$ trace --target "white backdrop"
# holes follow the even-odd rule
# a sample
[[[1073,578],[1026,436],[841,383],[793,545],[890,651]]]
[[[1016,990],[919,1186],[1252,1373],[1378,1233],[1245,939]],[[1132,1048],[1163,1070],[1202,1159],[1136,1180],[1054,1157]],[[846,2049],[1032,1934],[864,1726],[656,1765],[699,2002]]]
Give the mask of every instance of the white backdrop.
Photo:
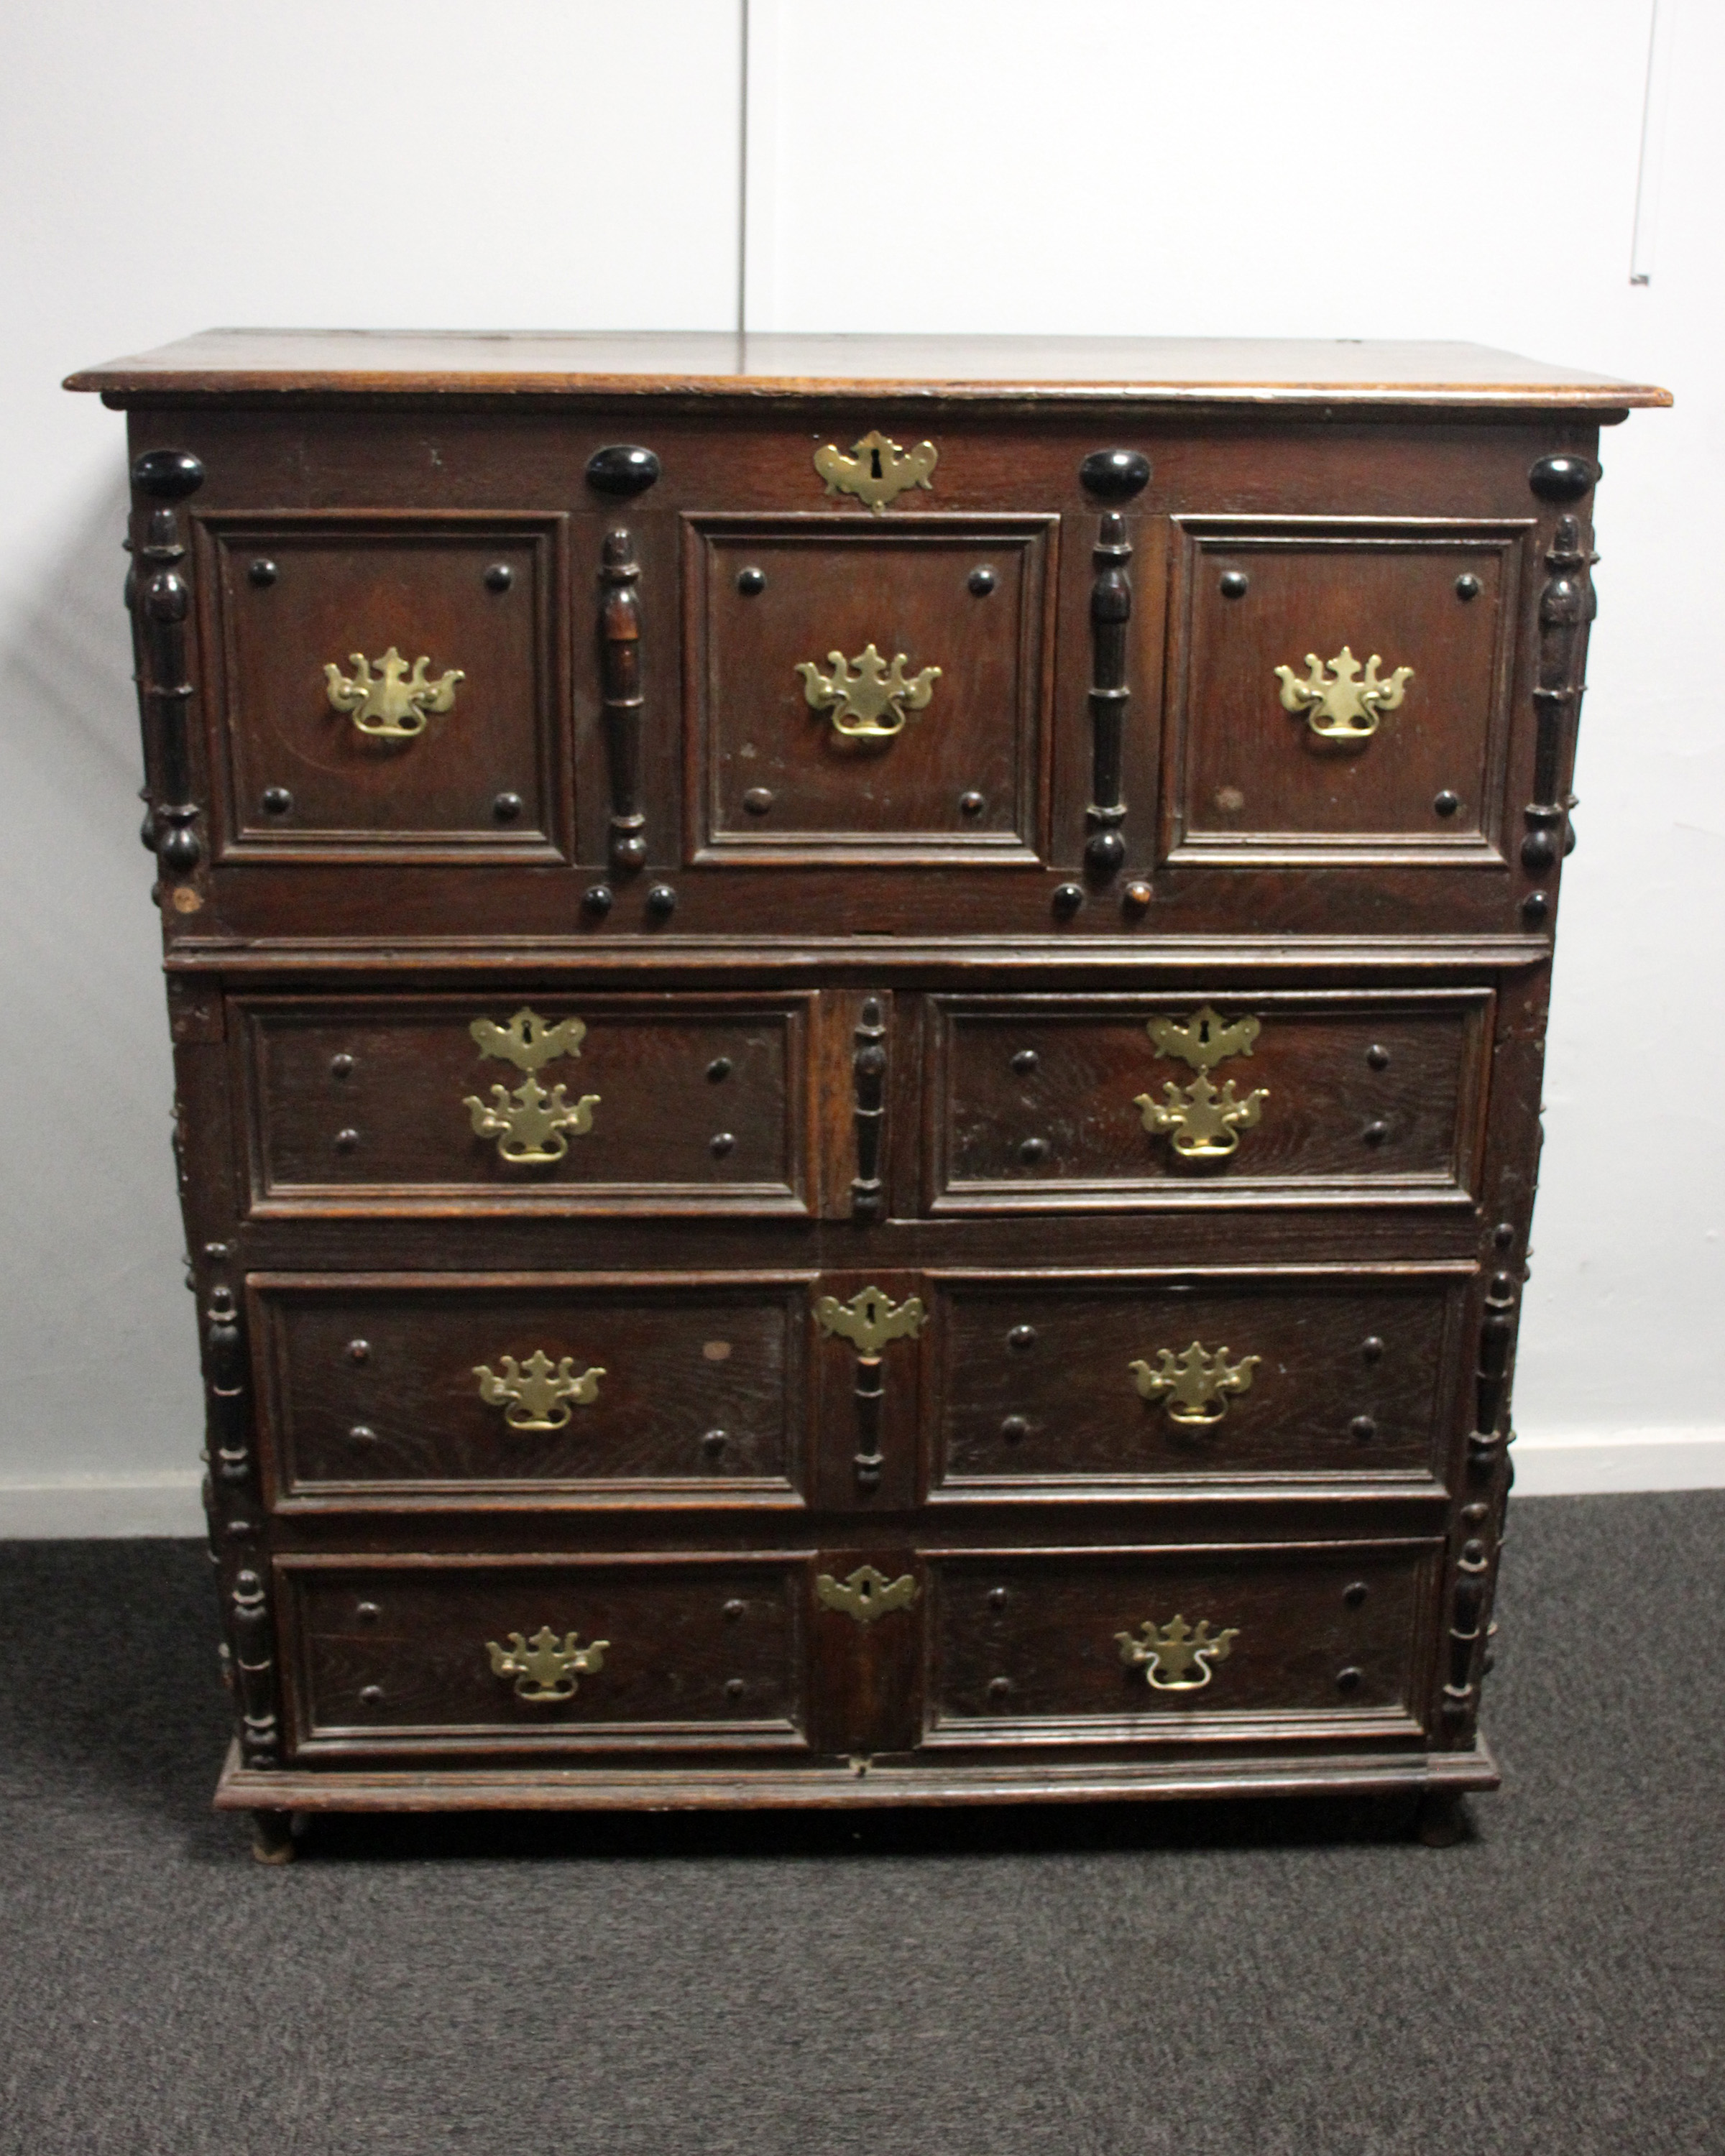
[[[1725,910],[1725,693],[1710,662],[1725,434],[1719,263],[1725,158],[1712,105],[1725,58],[1725,13],[1700,0],[1658,0],[1670,69],[1648,285],[1629,282],[1652,0],[1452,0],[1440,11],[1361,0],[491,0],[60,1],[0,22],[0,878],[3,878],[0,1150],[8,1230],[0,1250],[0,1532],[193,1532],[199,1399],[167,1152],[168,1068],[147,860],[136,844],[138,757],[121,588],[123,447],[120,418],[55,386],[69,367],[209,326],[725,327],[795,328],[1465,337],[1673,387],[1680,403],[1605,437],[1599,595],[1552,1033],[1545,1170],[1517,1389],[1523,1488],[1638,1487],[1725,1481],[1722,1268],[1725,1039],[1714,939]]]

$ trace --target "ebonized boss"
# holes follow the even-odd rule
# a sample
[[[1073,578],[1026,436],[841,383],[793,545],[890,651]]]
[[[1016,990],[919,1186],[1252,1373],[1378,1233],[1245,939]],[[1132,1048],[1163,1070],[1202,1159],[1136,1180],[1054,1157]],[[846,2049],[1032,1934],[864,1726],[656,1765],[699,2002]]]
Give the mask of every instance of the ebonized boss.
[[[219,332],[73,377],[131,413],[132,608],[208,1416],[208,1501],[239,1728],[217,1802],[257,1815],[261,1854],[285,1855],[287,1815],[338,1808],[747,1805],[1394,1790],[1424,1798],[1434,1835],[1497,1773],[1476,1727],[1506,1488],[1511,1369],[1534,1183],[1544,1014],[1588,627],[1597,429],[1665,395],[1470,347],[676,336],[302,336]]]

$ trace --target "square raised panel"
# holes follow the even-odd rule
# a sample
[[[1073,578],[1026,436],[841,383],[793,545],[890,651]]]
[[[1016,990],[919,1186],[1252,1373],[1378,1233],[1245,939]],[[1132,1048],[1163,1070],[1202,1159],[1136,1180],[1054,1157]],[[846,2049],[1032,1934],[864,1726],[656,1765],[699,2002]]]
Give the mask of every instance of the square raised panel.
[[[333,512],[201,521],[211,603],[213,764],[218,776],[220,860],[562,860],[568,857],[566,522],[562,516]]]
[[[1520,558],[1528,525],[1513,521],[1190,517],[1176,520],[1162,852],[1170,864],[1499,864]]]
[[[774,864],[901,862],[1027,865],[1043,858],[1056,517],[928,516],[906,521],[829,516],[696,516],[685,520],[687,716],[693,859]]]

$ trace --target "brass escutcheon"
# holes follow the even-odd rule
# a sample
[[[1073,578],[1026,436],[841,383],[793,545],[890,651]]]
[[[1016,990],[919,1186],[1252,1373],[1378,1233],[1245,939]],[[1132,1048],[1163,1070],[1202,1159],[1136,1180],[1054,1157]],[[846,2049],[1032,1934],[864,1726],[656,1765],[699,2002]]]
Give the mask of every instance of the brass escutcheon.
[[[583,1135],[592,1128],[593,1110],[602,1096],[587,1094],[572,1104],[562,1083],[547,1091],[533,1075],[546,1063],[561,1056],[578,1057],[587,1029],[580,1019],[570,1018],[552,1024],[525,1006],[503,1028],[484,1018],[473,1021],[469,1029],[482,1055],[512,1061],[527,1075],[512,1093],[500,1084],[491,1086],[490,1102],[471,1095],[464,1098],[475,1135],[496,1138],[501,1156],[512,1164],[548,1163],[567,1155],[568,1135]]]
[[[444,713],[453,707],[456,686],[466,678],[461,670],[447,670],[436,682],[427,679],[429,659],[423,654],[413,662],[412,669],[393,644],[377,663],[377,672],[362,652],[349,654],[355,676],[347,678],[334,662],[325,665],[328,701],[336,711],[351,715],[357,730],[370,737],[397,740],[413,740],[424,731],[429,715]]]
[[[926,440],[906,451],[875,429],[855,442],[849,456],[830,444],[816,450],[813,462],[829,495],[848,494],[864,502],[878,516],[901,492],[915,486],[932,492],[932,476],[940,454],[933,443]]]
[[[1208,1074],[1217,1063],[1235,1055],[1250,1055],[1262,1024],[1255,1016],[1225,1021],[1207,1003],[1188,1021],[1158,1018],[1148,1020],[1146,1029],[1160,1055],[1186,1060],[1199,1075],[1184,1088],[1167,1081],[1161,1103],[1147,1093],[1135,1097],[1147,1132],[1169,1135],[1174,1151],[1186,1159],[1215,1159],[1231,1154],[1238,1147],[1240,1131],[1257,1126],[1268,1090],[1259,1088],[1240,1099],[1231,1079],[1218,1089]]]
[[[501,1357],[501,1375],[495,1374],[488,1365],[474,1366],[473,1374],[478,1378],[480,1399],[489,1406],[504,1406],[506,1423],[518,1431],[548,1431],[563,1428],[571,1421],[572,1404],[588,1405],[597,1398],[598,1379],[608,1373],[603,1367],[588,1368],[577,1376],[572,1358],[563,1357],[554,1365],[543,1351],[536,1349],[523,1365],[509,1354]]]
[[[896,1307],[883,1291],[872,1285],[861,1290],[845,1305],[829,1295],[819,1297],[814,1312],[824,1332],[850,1340],[863,1357],[877,1357],[882,1346],[896,1338],[918,1337],[926,1310],[920,1297],[913,1296]]]
[[[1414,678],[1414,669],[1399,666],[1387,680],[1378,680],[1379,655],[1371,654],[1362,676],[1359,663],[1345,644],[1341,651],[1327,663],[1311,652],[1307,654],[1308,677],[1302,682],[1286,665],[1274,669],[1281,683],[1280,701],[1290,715],[1305,714],[1311,732],[1327,741],[1363,742],[1376,732],[1382,713],[1397,709],[1404,700],[1406,683]]]
[[[803,676],[805,700],[812,711],[827,713],[837,733],[849,739],[886,740],[900,733],[911,714],[926,708],[932,700],[933,683],[942,673],[938,666],[925,667],[911,679],[905,677],[906,653],[896,653],[889,666],[871,641],[858,656],[848,661],[838,649],[828,653],[830,674],[822,674],[814,662],[798,662],[794,670]]]
[[[914,1576],[908,1573],[891,1581],[871,1565],[863,1565],[841,1582],[828,1573],[817,1576],[817,1596],[824,1606],[848,1614],[860,1623],[869,1623],[899,1608],[910,1606],[916,1599],[918,1589]]]
[[[1123,1664],[1144,1668],[1148,1683],[1154,1689],[1185,1691],[1202,1688],[1212,1681],[1212,1663],[1226,1659],[1240,1628],[1230,1628],[1213,1635],[1207,1620],[1191,1628],[1178,1614],[1163,1627],[1149,1620],[1141,1624],[1139,1638],[1127,1630],[1116,1634]]]
[[[1140,1398],[1163,1402],[1171,1420],[1184,1427],[1207,1427],[1220,1421],[1228,1411],[1229,1396],[1249,1391],[1260,1357],[1252,1354],[1231,1365],[1227,1346],[1211,1352],[1195,1341],[1178,1358],[1168,1348],[1157,1349],[1158,1368],[1141,1359],[1129,1364]]]
[[[494,1675],[513,1678],[516,1696],[531,1703],[561,1702],[573,1697],[578,1689],[577,1676],[601,1671],[609,1640],[595,1640],[585,1648],[577,1648],[578,1633],[572,1631],[560,1638],[547,1626],[542,1626],[529,1641],[518,1631],[510,1633],[507,1649],[491,1640],[485,1643]]]

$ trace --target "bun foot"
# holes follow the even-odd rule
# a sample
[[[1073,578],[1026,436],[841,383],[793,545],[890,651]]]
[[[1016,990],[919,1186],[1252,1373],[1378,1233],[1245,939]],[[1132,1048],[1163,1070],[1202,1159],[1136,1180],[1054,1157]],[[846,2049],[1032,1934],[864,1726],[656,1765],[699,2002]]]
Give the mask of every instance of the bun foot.
[[[1435,1790],[1426,1793],[1420,1800],[1416,1823],[1417,1838],[1426,1846],[1436,1848],[1452,1847],[1466,1838],[1468,1830],[1468,1815],[1464,1794],[1459,1791]]]
[[[252,1854],[256,1861],[278,1866],[292,1861],[296,1854],[291,1830],[292,1814],[287,1810],[261,1810],[252,1812]]]

